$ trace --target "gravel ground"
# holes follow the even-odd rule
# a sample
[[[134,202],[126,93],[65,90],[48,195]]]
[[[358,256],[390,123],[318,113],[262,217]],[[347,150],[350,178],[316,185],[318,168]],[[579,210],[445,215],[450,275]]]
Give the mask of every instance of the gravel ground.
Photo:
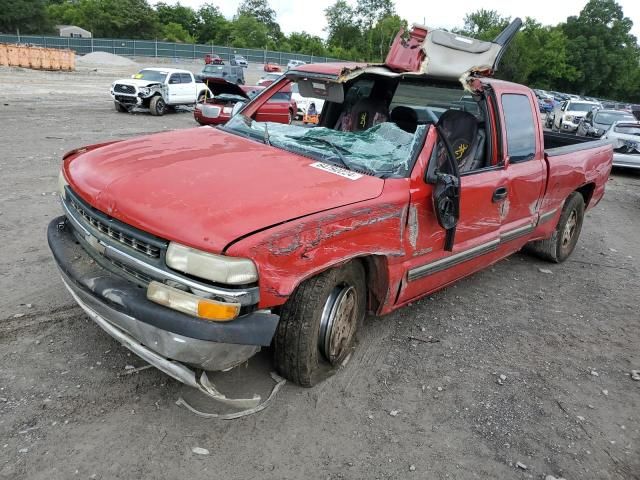
[[[615,170],[602,203],[586,217],[582,237],[572,257],[562,265],[550,265],[520,253],[441,292],[386,317],[367,319],[357,351],[349,364],[333,378],[310,390],[287,384],[270,407],[257,415],[233,421],[203,420],[174,404],[180,395],[202,410],[222,412],[221,407],[152,368],[128,375],[125,367],[145,365],[100,330],[74,303],[59,280],[45,241],[45,225],[61,212],[55,192],[61,154],[71,148],[108,139],[195,126],[191,113],[182,112],[160,116],[115,113],[107,92],[111,81],[133,71],[81,71],[74,73],[49,73],[0,68],[0,246],[0,479],[262,478],[277,479],[487,478],[544,479],[546,475],[575,479],[640,479],[640,383],[629,378],[631,369],[640,369],[639,298],[640,174]],[[244,367],[210,376],[221,390],[231,396],[267,394],[272,386],[270,352],[265,350]],[[432,342],[409,340],[412,335]]]

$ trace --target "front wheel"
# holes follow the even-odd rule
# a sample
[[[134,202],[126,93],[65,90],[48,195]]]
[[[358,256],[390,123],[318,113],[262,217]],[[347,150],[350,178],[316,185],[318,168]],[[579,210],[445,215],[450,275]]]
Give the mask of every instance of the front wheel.
[[[167,106],[164,100],[161,96],[156,96],[151,99],[149,107],[151,114],[155,116],[163,116],[167,109]]]
[[[572,253],[578,241],[583,222],[585,206],[584,200],[581,194],[577,192],[573,192],[566,200],[556,228],[551,236],[547,239],[535,241],[527,245],[526,249],[543,259],[556,263],[564,262]]]
[[[331,269],[307,280],[299,285],[282,309],[274,341],[274,359],[276,367],[280,374],[301,386],[310,387],[332,375],[335,371],[353,351],[358,326],[362,323],[366,309],[366,297],[365,274],[362,264],[356,260],[338,268]]]

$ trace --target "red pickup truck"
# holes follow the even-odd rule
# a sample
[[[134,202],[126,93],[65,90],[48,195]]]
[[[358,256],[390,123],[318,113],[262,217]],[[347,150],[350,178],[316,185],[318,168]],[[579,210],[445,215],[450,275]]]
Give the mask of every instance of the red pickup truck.
[[[200,370],[225,370],[243,362],[263,347],[272,346],[276,368],[282,375],[303,386],[312,386],[342,365],[353,350],[358,328],[366,313],[384,315],[490,265],[525,247],[556,263],[567,259],[577,243],[585,213],[602,199],[612,162],[612,146],[601,141],[574,144],[569,135],[544,133],[535,95],[528,87],[491,79],[492,63],[482,70],[469,70],[460,82],[458,68],[434,73],[437,44],[444,48],[456,39],[427,35],[421,66],[404,72],[402,46],[392,52],[397,60],[386,65],[344,64],[299,65],[244,106],[225,126],[188,129],[86,147],[65,154],[59,179],[64,215],[49,224],[48,241],[66,286],[79,304],[104,329],[137,354],[175,378],[199,388],[203,382]],[[257,122],[255,116],[263,104],[294,81],[302,95],[326,100],[317,127]],[[472,54],[499,46],[465,38],[458,42]]]

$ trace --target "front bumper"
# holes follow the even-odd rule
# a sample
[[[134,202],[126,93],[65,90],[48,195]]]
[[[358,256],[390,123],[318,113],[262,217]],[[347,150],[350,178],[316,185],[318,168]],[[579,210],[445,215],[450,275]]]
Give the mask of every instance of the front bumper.
[[[143,99],[136,95],[127,95],[111,91],[111,96],[113,100],[123,105],[128,106],[139,106],[143,104]]]
[[[577,131],[578,127],[578,124],[576,124],[569,122],[563,122],[562,125],[562,130],[565,131],[570,131],[572,132]]]
[[[183,364],[189,365],[206,370],[226,370],[245,361],[265,346],[270,344],[278,322],[278,316],[266,312],[256,311],[229,322],[216,322],[198,319],[151,302],[146,297],[146,290],[138,285],[105,269],[81,247],[65,217],[58,217],[49,224],[47,234],[48,242],[65,284],[77,302],[93,320],[112,336],[135,353],[164,372],[188,384],[195,382],[195,373]]]
[[[217,125],[226,123],[230,118],[230,114],[224,112],[223,110],[224,106],[202,104],[198,104],[194,110],[194,119],[199,123],[205,125]]]

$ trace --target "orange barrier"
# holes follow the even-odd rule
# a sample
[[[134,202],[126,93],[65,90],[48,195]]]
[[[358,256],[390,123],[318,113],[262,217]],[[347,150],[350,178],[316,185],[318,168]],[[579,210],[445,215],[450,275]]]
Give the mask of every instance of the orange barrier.
[[[71,50],[12,44],[6,44],[0,43],[0,66],[16,66],[41,70],[54,70],[71,71],[75,70],[75,52]]]

